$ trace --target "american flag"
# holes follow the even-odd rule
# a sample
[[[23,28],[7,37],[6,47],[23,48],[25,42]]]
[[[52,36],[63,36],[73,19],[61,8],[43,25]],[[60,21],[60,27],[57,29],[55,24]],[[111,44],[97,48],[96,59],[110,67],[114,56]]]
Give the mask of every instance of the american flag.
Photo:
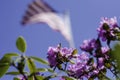
[[[55,10],[49,5],[44,1],[42,0],[35,0],[30,4],[28,5],[28,9],[26,11],[24,17],[23,15],[22,23],[23,25],[31,23],[43,23],[48,24],[48,26],[54,30],[58,31],[59,32],[63,35],[70,45],[70,47],[74,47],[74,43],[72,34],[71,27],[70,23],[69,14],[62,14],[63,16],[58,15],[61,13],[59,13]]]

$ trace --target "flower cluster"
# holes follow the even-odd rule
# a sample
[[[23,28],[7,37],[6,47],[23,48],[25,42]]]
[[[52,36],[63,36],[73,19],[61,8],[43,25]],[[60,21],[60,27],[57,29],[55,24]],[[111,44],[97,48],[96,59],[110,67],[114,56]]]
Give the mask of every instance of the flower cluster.
[[[76,63],[71,65],[69,65],[68,70],[68,75],[73,77],[79,79],[83,78],[85,75],[85,73],[84,72],[88,70],[88,66],[86,65],[89,63],[87,63],[89,59],[89,56],[85,53],[84,52],[79,55],[76,55]]]
[[[90,39],[88,40],[84,40],[82,45],[80,46],[81,50],[89,52],[92,52],[93,50],[96,46],[96,40],[94,39]]]
[[[100,27],[97,29],[99,37],[103,40],[101,41],[112,40],[116,40],[117,38],[117,33],[120,32],[119,27],[117,23],[117,21],[116,17],[112,18],[109,19],[105,17],[106,18],[102,18],[102,21],[100,23]]]
[[[73,52],[75,49],[71,48],[64,47],[63,49],[59,44],[57,47],[49,47],[47,54],[48,56],[47,57],[51,68],[52,67],[56,67],[60,64],[65,63],[63,62],[68,62],[73,56],[74,55]]]
[[[68,75],[68,76],[73,77],[77,79],[82,79],[86,78],[89,79],[93,79],[97,78],[100,79],[100,75],[103,76],[104,76],[107,70],[107,69],[111,69],[110,70],[114,68],[112,65],[112,61],[110,61],[110,50],[111,50],[110,46],[109,46],[111,40],[120,40],[118,39],[119,35],[118,35],[120,32],[119,26],[118,26],[116,17],[112,18],[109,19],[107,18],[102,18],[102,21],[100,23],[100,27],[97,29],[98,33],[98,38],[96,39],[92,39],[84,40],[82,45],[80,45],[80,48],[83,52],[80,54],[72,55],[73,49],[62,48],[58,49],[59,48],[53,48],[53,47],[48,50],[49,57],[48,58],[49,61],[52,66],[54,66],[58,64],[59,64],[57,59],[59,59],[60,58],[56,57],[58,54],[58,53],[60,54],[62,58],[61,57],[61,61],[63,57],[65,60],[65,58],[70,60],[71,59],[75,59],[75,63],[73,64],[69,64],[67,69]],[[102,45],[102,41],[106,42],[106,46],[104,46]],[[51,51],[52,50],[53,57],[49,54]],[[62,80],[65,80],[63,77]],[[109,44],[108,43],[109,40]]]
[[[47,57],[50,64],[50,67],[58,67],[58,65],[60,65],[65,62],[69,62],[72,58],[73,59],[75,60],[74,64],[69,64],[67,70],[69,76],[72,77],[76,78],[77,79],[83,79],[85,77],[89,79],[89,78],[98,77],[95,75],[101,74],[103,70],[104,71],[109,67],[110,69],[110,66],[106,66],[105,63],[109,61],[109,54],[110,48],[108,47],[102,47],[102,45],[99,40],[100,39],[91,39],[83,41],[83,43],[80,47],[80,48],[83,52],[81,54],[77,54],[73,55],[73,53],[75,49],[71,48],[69,48],[69,49],[65,47],[63,48],[59,45],[56,47],[49,47],[48,52],[48,57]]]
[[[100,74],[102,71],[106,70],[106,66],[105,65],[106,63],[109,59],[109,51],[110,51],[109,47],[103,47],[99,45],[102,45],[99,41],[95,39],[90,39],[92,40],[88,39],[90,40],[84,40],[82,46],[81,44],[80,48],[83,52],[82,53],[77,55],[76,58],[76,63],[71,65],[69,65],[68,70],[69,73],[68,74],[69,76],[79,79],[83,79],[85,77],[89,79],[89,78],[96,77],[96,75]],[[89,53],[91,54],[88,54]]]

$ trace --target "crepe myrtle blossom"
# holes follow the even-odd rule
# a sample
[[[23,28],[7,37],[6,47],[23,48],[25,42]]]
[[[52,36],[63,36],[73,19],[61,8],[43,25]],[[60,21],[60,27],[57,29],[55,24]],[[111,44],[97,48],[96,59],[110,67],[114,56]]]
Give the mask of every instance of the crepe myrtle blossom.
[[[86,64],[89,59],[89,54],[85,53],[87,52],[82,52],[79,56],[79,54],[75,56],[77,56],[76,61],[77,59],[77,63],[80,63],[78,62]]]
[[[25,80],[25,77],[21,76],[16,77],[20,80]]]
[[[64,59],[68,60],[72,58],[73,54],[71,53],[75,50],[73,48],[69,48],[65,47],[63,48],[58,45],[57,47],[49,47],[48,49],[47,56],[48,54],[47,58],[49,62],[50,66],[51,67],[55,67],[58,63],[59,65],[61,61],[63,64],[64,60]]]
[[[105,66],[105,61],[109,60],[110,56],[109,55],[110,48],[108,46],[106,47],[101,47],[100,51],[101,49],[101,51],[95,54],[95,55],[93,56],[98,58],[97,61],[97,67],[100,71],[101,70],[105,68],[104,64]]]
[[[105,17],[105,19],[103,16],[101,23],[100,21],[100,25],[98,29],[97,27],[98,35],[102,40],[102,41],[106,41],[107,39],[112,40],[116,39],[116,32],[115,34],[116,30],[119,31],[119,27],[118,29],[119,26],[118,26],[116,17],[112,18],[109,19]]]
[[[48,50],[47,56],[48,54],[47,58],[50,64],[50,67],[56,66],[57,65],[56,56],[57,58],[56,54],[57,54],[59,50],[55,47],[49,47]]]
[[[84,75],[84,70],[85,72],[88,68],[87,63],[89,59],[89,55],[84,52],[83,53],[76,55],[76,60],[75,64],[72,64],[68,66],[68,75],[75,78],[80,79],[82,79],[85,74]]]
[[[90,64],[88,64],[88,62],[90,59],[90,55],[88,53],[84,52],[75,56],[78,56],[76,57],[76,61],[75,64],[72,64],[68,66],[68,75],[77,79],[82,79],[86,77],[88,79],[92,77],[95,77],[96,75],[96,78],[100,71],[101,72],[104,68],[105,70],[105,65],[104,67],[105,62],[105,58],[103,57],[99,57],[97,62],[95,61],[94,63]]]
[[[118,27],[117,18],[115,17],[108,19],[107,17],[103,17],[101,18],[102,20],[100,23],[101,26],[105,23],[112,28],[113,27]]]
[[[105,59],[103,57],[99,57],[101,58],[98,58],[98,67],[100,70],[104,69],[105,66],[104,65],[105,61],[104,63]]]
[[[101,51],[104,56],[105,59],[109,59],[111,57],[109,56],[110,48],[108,47],[101,47]]]
[[[60,49],[60,54],[64,57],[68,59],[71,59],[73,55],[72,56],[72,52],[75,50],[73,48],[69,48],[65,47]]]
[[[110,48],[107,46],[103,46],[105,47],[101,47],[99,52],[95,53],[94,56],[95,57],[102,57],[106,60],[107,60],[111,57],[109,56]]]
[[[101,47],[102,54],[107,54],[110,50],[110,48],[108,47]]]
[[[111,57],[109,56],[110,48],[108,47],[101,47],[101,51],[105,58],[105,59],[109,59]]]
[[[96,76],[98,75],[100,71],[97,67],[97,65],[94,61],[93,65],[91,65],[92,69],[92,71],[88,72],[89,73],[85,75],[87,79],[88,78],[89,79],[90,78],[94,76],[94,77],[98,77]]]
[[[60,79],[58,80],[67,80],[63,77],[64,76],[60,77]]]
[[[85,77],[89,79],[89,78],[96,77],[97,77],[98,73],[99,75],[100,70],[96,69],[94,69],[94,70],[85,75]]]
[[[97,68],[97,63],[94,62],[92,66],[93,66],[94,70],[93,69],[93,73],[97,75],[99,72],[99,70]]]
[[[96,40],[94,39],[90,39],[88,40],[84,40],[82,45],[80,47],[81,50],[89,52],[92,52],[93,50],[96,46]]]

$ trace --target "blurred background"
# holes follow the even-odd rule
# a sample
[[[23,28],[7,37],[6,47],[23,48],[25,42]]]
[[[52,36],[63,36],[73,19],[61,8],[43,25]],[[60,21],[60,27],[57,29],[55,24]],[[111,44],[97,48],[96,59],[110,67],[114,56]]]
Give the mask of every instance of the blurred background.
[[[49,46],[56,46],[60,43],[62,43],[62,46],[65,47],[69,47],[69,44],[59,32],[54,31],[47,26],[49,25],[43,24],[35,24],[27,25],[25,26],[21,25],[21,21],[24,14],[27,8],[28,4],[32,2],[34,0],[1,0],[0,5],[0,59],[5,53],[10,52],[16,52],[20,53],[17,49],[15,43],[18,36],[22,36],[26,39],[27,43],[27,48],[26,55],[29,56],[35,56],[40,57],[44,59],[46,59],[47,50]],[[43,0],[45,1],[49,4],[56,10],[61,13],[64,13],[66,10],[70,12],[71,23],[72,27],[73,35],[75,43],[75,47],[79,50],[79,54],[81,52],[79,48],[79,47],[83,40],[97,37],[97,33],[96,29],[99,27],[99,23],[101,19],[101,17],[106,17],[110,18],[116,16],[118,20],[118,23],[120,23],[120,0]],[[13,77],[9,76],[5,76],[0,79],[1,80],[12,80]],[[111,75],[109,72],[108,75]]]

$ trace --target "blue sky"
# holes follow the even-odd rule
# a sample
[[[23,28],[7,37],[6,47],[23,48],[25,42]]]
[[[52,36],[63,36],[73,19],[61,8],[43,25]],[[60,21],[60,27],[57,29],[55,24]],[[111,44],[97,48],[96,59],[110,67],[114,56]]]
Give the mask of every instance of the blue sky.
[[[26,39],[28,48],[26,54],[27,55],[31,55],[38,56],[43,58],[47,58],[46,57],[47,50],[49,46],[55,46],[59,43],[62,43],[62,46],[67,46],[68,48],[68,44],[67,42],[61,34],[49,28],[48,25],[44,24],[35,24],[23,26],[20,23],[27,7],[30,2],[32,2],[32,0],[1,0],[0,5],[0,54],[1,56],[0,57],[2,57],[2,55],[8,52],[18,52],[18,53],[20,52],[16,49],[15,42],[18,36],[22,36]],[[75,43],[75,46],[78,50],[80,45],[84,39],[96,38],[97,34],[97,32],[96,30],[99,25],[100,19],[102,17],[112,17],[116,16],[118,18],[118,22],[120,22],[120,0],[44,0],[47,2],[56,10],[61,13],[62,13],[67,10],[71,11],[70,12],[73,35]],[[1,79],[2,80],[7,80],[9,77],[9,80],[13,80],[12,79],[10,76],[6,76]]]

